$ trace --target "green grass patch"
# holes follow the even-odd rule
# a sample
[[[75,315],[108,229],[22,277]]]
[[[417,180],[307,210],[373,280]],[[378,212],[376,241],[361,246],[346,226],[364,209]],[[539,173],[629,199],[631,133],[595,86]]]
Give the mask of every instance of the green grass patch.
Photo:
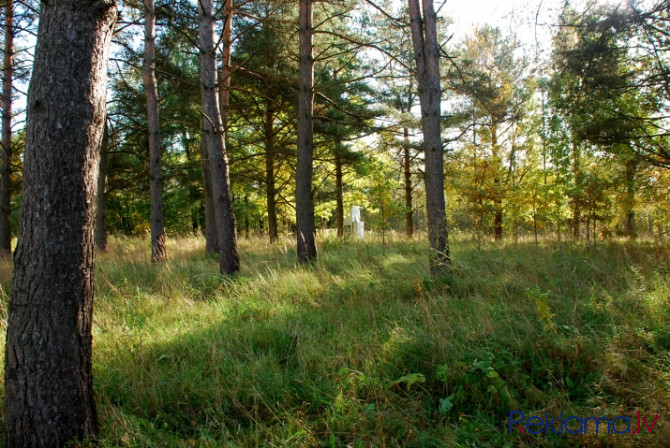
[[[315,267],[297,267],[291,240],[273,246],[259,239],[241,241],[242,273],[229,279],[219,276],[216,258],[204,257],[203,240],[192,238],[171,239],[168,246],[170,261],[162,266],[149,263],[149,244],[141,239],[113,238],[108,253],[98,254],[94,336],[94,375],[101,429],[100,447],[297,447],[662,446],[670,435],[670,366],[670,254],[667,249],[644,243],[595,246],[499,245],[479,251],[468,242],[456,242],[453,248],[454,269],[444,280],[427,277],[427,248],[423,242],[398,239],[383,252],[380,241],[350,242],[329,239],[320,243],[319,261]],[[530,415],[558,414],[611,416],[661,415],[652,435],[509,435],[509,412],[515,410]],[[0,260],[1,318],[3,338],[12,265]]]

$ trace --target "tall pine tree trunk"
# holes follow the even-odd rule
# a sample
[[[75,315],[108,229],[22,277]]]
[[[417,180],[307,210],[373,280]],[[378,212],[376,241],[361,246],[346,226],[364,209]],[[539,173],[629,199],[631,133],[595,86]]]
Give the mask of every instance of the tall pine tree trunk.
[[[313,159],[313,103],[314,93],[313,89],[314,75],[313,42],[313,0],[300,0],[299,23],[300,57],[299,80],[298,131],[296,186],[297,255],[299,263],[315,262],[317,257],[317,251],[315,238],[314,207],[312,191]]]
[[[11,202],[11,165],[12,151],[11,138],[13,66],[13,49],[14,31],[13,0],[8,0],[5,6],[4,45],[3,64],[4,62],[3,79],[2,129],[2,159],[0,163],[0,254],[9,255],[11,250],[11,233],[10,224]]]
[[[440,125],[440,107],[441,97],[436,17],[432,0],[422,0],[423,14],[422,18],[419,0],[409,0],[409,8],[411,33],[416,64],[423,133],[424,135],[426,203],[429,239],[431,251],[429,257],[431,274],[440,275],[447,272],[451,263],[449,250],[445,206],[443,152]]]
[[[150,222],[152,251],[151,249],[151,262],[166,262],[167,258],[164,224],[164,207],[162,194],[163,182],[161,155],[161,145],[158,98],[154,67],[155,45],[155,9],[154,0],[144,0],[146,9],[145,20],[145,49],[143,71],[144,86],[146,95],[146,101],[148,125],[148,136],[150,159],[150,191],[151,211]]]
[[[580,231],[582,199],[582,184],[581,161],[581,152],[579,149],[579,144],[575,141],[572,142],[572,167],[575,185],[575,191],[572,198],[572,232],[574,240],[580,240]]]
[[[229,175],[229,169],[224,136],[224,130],[216,90],[216,60],[214,32],[214,9],[213,0],[200,0],[198,5],[199,13],[199,32],[201,91],[202,108],[205,121],[203,130],[207,141],[208,156],[211,174],[213,198],[219,247],[219,266],[221,274],[232,274],[239,270],[239,257],[237,247],[237,233],[235,216],[233,210],[232,196]]]
[[[278,241],[278,230],[276,206],[276,188],[275,173],[274,118],[275,114],[271,99],[266,99],[266,114],[264,126],[264,133],[266,160],[266,190],[268,218],[268,227],[270,242],[273,243]]]
[[[95,243],[98,250],[105,251],[107,247],[106,214],[106,191],[107,163],[109,147],[109,130],[107,121],[105,118],[103,137],[101,146],[97,185],[96,213],[95,236]]]
[[[493,124],[491,127],[491,141],[494,169],[494,195],[493,199],[494,207],[494,239],[498,241],[502,240],[503,234],[503,228],[502,185],[500,177],[500,172],[502,165],[499,152],[498,139],[497,124]]]
[[[23,198],[8,319],[5,359],[5,438],[7,447],[62,447],[74,439],[94,439],[97,429],[91,365],[92,343],[91,331],[94,287],[94,226],[99,154],[105,116],[106,75],[109,49],[117,13],[114,2],[79,2],[52,0],[42,3],[34,65],[27,101],[26,145],[24,163]]]
[[[636,223],[634,205],[635,207],[635,183],[638,163],[634,160],[630,159],[625,162],[625,198],[624,202],[625,210],[625,235],[630,238],[635,238],[637,235]]]
[[[224,27],[222,33],[222,61],[219,94],[219,100],[221,119],[223,127],[224,137],[224,141],[227,145],[228,119],[230,104],[230,93],[232,69],[231,61],[232,28],[233,6],[233,0],[225,0],[224,11]]]
[[[201,134],[200,146],[201,154],[201,163],[203,182],[203,205],[205,217],[205,240],[206,238],[205,251],[206,254],[213,254],[219,252],[218,240],[218,236],[214,206],[211,177],[211,172],[207,147],[207,139],[204,130]],[[203,117],[201,128],[204,129],[205,125],[205,121]]]
[[[413,218],[412,188],[411,169],[411,158],[409,136],[409,130],[407,127],[403,127],[403,138],[404,164],[403,168],[404,174],[404,181],[406,217],[406,236],[410,238],[413,236],[414,229]]]

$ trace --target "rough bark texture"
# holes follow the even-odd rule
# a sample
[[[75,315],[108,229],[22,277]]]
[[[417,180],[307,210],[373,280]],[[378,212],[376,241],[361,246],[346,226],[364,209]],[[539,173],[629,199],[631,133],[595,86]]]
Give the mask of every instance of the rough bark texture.
[[[105,115],[106,76],[109,47],[117,13],[114,2],[79,2],[52,0],[41,5],[40,20],[33,72],[27,100],[27,122],[22,206],[9,311],[5,361],[5,435],[7,447],[62,447],[74,439],[95,438],[97,428],[91,368],[92,337],[91,331],[94,285],[94,227],[99,153]]]
[[[150,196],[151,208],[150,217],[151,239],[151,262],[167,262],[166,239],[164,227],[164,207],[162,194],[163,182],[161,155],[161,145],[158,98],[154,66],[155,44],[155,21],[156,21],[154,0],[144,0],[145,6],[145,48],[143,70],[143,76],[146,99],[150,164]]]
[[[224,26],[222,34],[222,62],[219,95],[220,111],[224,135],[224,140],[227,144],[228,119],[230,100],[231,74],[232,74],[231,59],[232,28],[233,8],[233,0],[225,0],[224,11]]]
[[[239,257],[237,247],[237,233],[235,216],[233,212],[232,196],[229,177],[229,169],[226,151],[223,126],[216,89],[216,61],[214,31],[214,9],[213,0],[200,0],[199,5],[199,31],[201,90],[202,107],[204,116],[204,131],[207,142],[208,157],[211,172],[212,188],[219,248],[219,265],[221,274],[232,274],[239,270]]]
[[[403,127],[403,147],[404,155],[403,159],[404,163],[403,167],[404,173],[405,204],[406,210],[406,236],[412,238],[414,230],[413,219],[412,187],[411,172],[411,160],[409,136],[409,130],[407,127]]]
[[[440,126],[440,107],[441,97],[436,18],[432,0],[422,0],[423,20],[418,0],[408,0],[409,6],[411,32],[416,65],[423,132],[424,136],[426,204],[429,239],[431,249],[429,258],[431,274],[442,275],[448,270],[451,263],[449,249],[445,207],[444,186],[443,155]]]
[[[201,162],[203,181],[203,191],[204,193],[203,204],[205,216],[205,235],[206,241],[205,250],[206,254],[213,254],[219,252],[217,227],[216,226],[216,218],[215,214],[211,180],[211,172],[207,147],[207,139],[204,130],[201,134]],[[203,118],[202,129],[204,129],[204,120]]]
[[[297,251],[298,263],[316,262],[317,252],[315,237],[314,208],[312,190],[313,162],[313,103],[314,93],[313,89],[314,75],[313,42],[313,0],[300,0],[299,24],[300,56],[299,83],[297,166],[296,177],[296,212],[297,234]]]
[[[106,214],[106,201],[107,199],[105,190],[106,186],[107,166],[107,162],[109,143],[109,131],[107,121],[105,120],[103,137],[101,146],[97,185],[96,212],[95,237],[95,242],[97,250],[105,251],[107,247]]]
[[[4,34],[5,38],[3,60],[4,67],[3,74],[2,132],[2,159],[0,163],[0,254],[9,255],[11,250],[11,233],[10,224],[11,202],[11,159],[12,155],[11,138],[13,65],[13,42],[14,38],[13,15],[13,1],[9,0],[5,6],[5,15]]]
[[[276,207],[276,194],[275,169],[274,124],[274,110],[272,100],[266,99],[266,114],[264,126],[264,132],[266,159],[266,190],[268,217],[268,227],[270,242],[273,243],[278,241],[278,231]]]

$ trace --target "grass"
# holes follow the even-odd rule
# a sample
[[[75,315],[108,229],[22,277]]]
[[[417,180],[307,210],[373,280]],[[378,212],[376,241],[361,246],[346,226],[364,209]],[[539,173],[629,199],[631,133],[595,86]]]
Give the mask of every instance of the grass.
[[[397,238],[384,252],[379,241],[343,242],[330,237],[320,242],[319,261],[315,267],[296,267],[292,241],[271,246],[261,239],[241,240],[242,273],[234,278],[219,277],[216,259],[203,256],[203,240],[192,238],[170,239],[168,264],[151,265],[147,241],[115,237],[108,252],[98,256],[94,335],[94,376],[101,429],[99,447],[371,447],[662,446],[670,435],[670,250],[650,243],[563,246],[493,245],[480,251],[466,241],[453,244],[454,269],[448,278],[429,279],[425,243]],[[508,434],[510,410],[532,415],[623,416],[660,416],[652,434],[595,435]],[[11,266],[0,261],[0,282],[3,298],[0,316],[4,333]]]

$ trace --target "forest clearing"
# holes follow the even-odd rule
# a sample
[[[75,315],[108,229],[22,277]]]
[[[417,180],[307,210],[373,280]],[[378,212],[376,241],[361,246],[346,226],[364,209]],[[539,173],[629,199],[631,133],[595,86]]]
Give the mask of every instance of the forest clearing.
[[[260,239],[240,240],[243,273],[221,282],[215,258],[202,258],[203,238],[168,239],[174,259],[168,264],[149,264],[145,239],[114,238],[97,263],[93,366],[100,424],[99,446],[184,447],[385,447],[662,446],[670,434],[668,419],[670,396],[670,253],[664,244],[612,242],[591,247],[583,244],[488,244],[479,251],[471,240],[454,242],[454,273],[437,283],[429,278],[425,243],[399,237],[383,252],[379,238],[363,242],[342,241],[332,236],[321,239],[319,264],[313,268],[296,266],[293,239],[272,246]],[[660,416],[651,434],[529,435],[509,434],[510,410],[532,414],[636,417],[636,412]],[[4,292],[9,288],[11,268],[3,262],[0,280]],[[3,321],[8,297],[3,296]]]
[[[476,2],[417,0],[6,0],[0,5],[2,62],[0,185],[0,315],[2,448],[127,447],[641,447],[669,445],[670,386],[670,0],[483,0]]]

